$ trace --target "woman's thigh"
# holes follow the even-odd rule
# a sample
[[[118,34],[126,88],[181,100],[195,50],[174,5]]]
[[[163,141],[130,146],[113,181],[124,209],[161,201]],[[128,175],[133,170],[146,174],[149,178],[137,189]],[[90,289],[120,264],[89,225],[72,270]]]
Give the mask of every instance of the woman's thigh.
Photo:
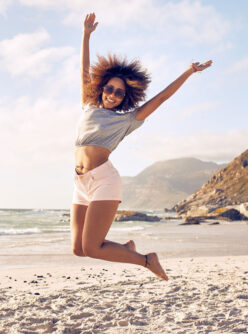
[[[119,204],[119,200],[100,200],[98,201],[92,201],[89,205],[86,213],[83,231],[82,240],[83,250],[86,255],[90,253],[101,246],[104,241],[107,234],[113,221]]]
[[[85,219],[86,214],[88,206],[76,204],[72,204],[70,216],[70,218],[71,240],[73,253],[76,255],[83,256],[82,237]]]

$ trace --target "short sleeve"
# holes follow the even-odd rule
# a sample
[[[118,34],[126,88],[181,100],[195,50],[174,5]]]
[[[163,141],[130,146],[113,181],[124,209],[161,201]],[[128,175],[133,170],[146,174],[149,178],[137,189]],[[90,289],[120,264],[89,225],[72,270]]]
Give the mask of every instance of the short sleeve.
[[[92,110],[93,106],[89,103],[85,103],[82,107],[82,111],[85,112]]]
[[[130,112],[130,125],[127,131],[126,136],[128,135],[136,129],[140,127],[144,122],[144,120],[136,120],[135,116],[136,118],[137,109],[133,110],[135,111]]]

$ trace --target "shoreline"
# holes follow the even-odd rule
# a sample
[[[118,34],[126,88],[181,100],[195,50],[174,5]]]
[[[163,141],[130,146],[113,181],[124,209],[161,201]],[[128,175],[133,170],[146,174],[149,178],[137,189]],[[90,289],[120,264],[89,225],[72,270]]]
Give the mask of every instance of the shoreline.
[[[232,223],[216,225],[193,225],[189,226],[155,223],[144,225],[142,229],[128,230],[124,228],[111,228],[105,238],[122,244],[131,239],[135,241],[137,251],[142,254],[146,254],[150,252],[157,252],[160,260],[174,258],[227,256],[248,255],[248,224]],[[0,268],[30,267],[49,266],[59,266],[82,265],[101,260],[86,258],[81,258],[72,254],[71,246],[70,233],[54,233],[39,235],[39,234],[19,236],[1,237]]]

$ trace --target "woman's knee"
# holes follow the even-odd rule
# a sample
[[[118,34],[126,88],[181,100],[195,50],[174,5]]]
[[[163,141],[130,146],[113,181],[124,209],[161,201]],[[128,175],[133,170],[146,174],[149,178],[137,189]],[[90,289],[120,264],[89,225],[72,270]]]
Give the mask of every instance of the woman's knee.
[[[82,248],[74,247],[72,249],[73,254],[77,256],[84,257],[82,256],[86,256]]]
[[[83,253],[88,257],[97,258],[97,256],[99,252],[99,247],[96,246],[91,243],[87,243],[87,241],[84,246],[83,244]]]

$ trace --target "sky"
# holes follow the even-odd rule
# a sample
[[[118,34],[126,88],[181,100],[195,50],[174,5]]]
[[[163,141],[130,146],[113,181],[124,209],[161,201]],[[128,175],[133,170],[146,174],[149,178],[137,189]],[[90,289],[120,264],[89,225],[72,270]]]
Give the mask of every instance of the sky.
[[[123,140],[115,151],[111,152],[110,159],[122,176],[134,176],[155,162],[184,157],[193,157],[219,163],[229,162],[248,148],[248,96],[247,92],[248,62],[248,1],[240,0],[103,0],[0,0],[0,136],[1,146],[0,183],[0,208],[70,208],[73,188],[74,150],[77,123],[82,111],[80,97],[80,54],[84,18],[87,13],[94,12],[99,23],[90,40],[90,51],[91,63],[96,62],[97,56],[112,53],[125,57],[129,60],[138,59],[151,75],[152,81],[147,91],[147,101],[165,88],[188,68],[191,62],[213,60],[212,66],[201,73],[194,73],[176,93],[147,118],[142,126]]]

